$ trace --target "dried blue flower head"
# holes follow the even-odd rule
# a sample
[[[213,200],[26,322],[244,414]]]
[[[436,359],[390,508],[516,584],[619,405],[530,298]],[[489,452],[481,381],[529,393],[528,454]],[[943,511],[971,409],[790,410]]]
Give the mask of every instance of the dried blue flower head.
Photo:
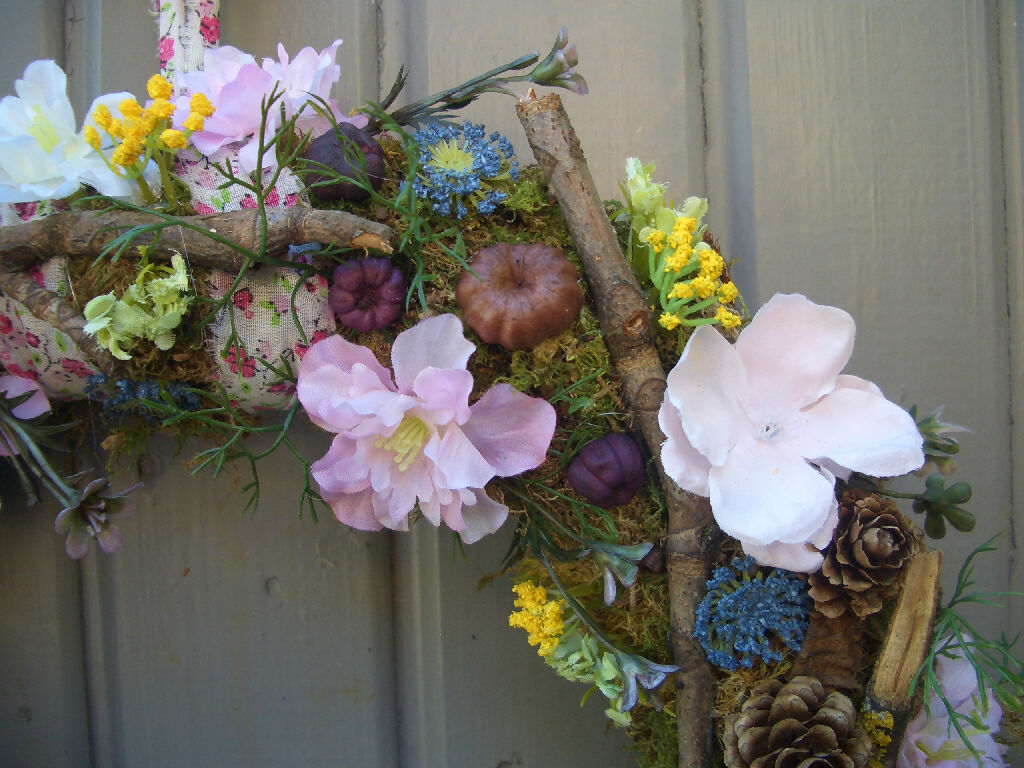
[[[812,604],[805,582],[788,571],[773,569],[766,575],[756,567],[752,558],[734,559],[728,567],[716,568],[707,582],[708,592],[697,608],[694,635],[705,650],[710,663],[731,671],[740,667],[749,668],[759,659],[767,662],[782,661],[784,649],[799,651],[808,626],[809,611]]]
[[[418,197],[429,201],[437,213],[462,219],[468,211],[467,205],[474,205],[475,212],[483,216],[492,214],[513,188],[519,176],[513,148],[509,140],[495,132],[488,137],[483,126],[467,122],[462,125],[436,123],[425,126],[414,134],[418,149],[419,172],[414,182],[414,190]]]

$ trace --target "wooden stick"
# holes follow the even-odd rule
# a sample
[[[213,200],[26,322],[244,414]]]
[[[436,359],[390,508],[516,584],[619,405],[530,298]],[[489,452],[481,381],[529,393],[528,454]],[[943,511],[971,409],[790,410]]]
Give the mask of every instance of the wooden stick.
[[[61,255],[96,258],[119,235],[131,228],[161,221],[158,215],[131,211],[112,211],[104,212],[72,211],[52,215],[28,223],[0,228],[0,267],[10,271],[22,269],[33,263]],[[341,211],[319,210],[297,207],[266,209],[268,239],[266,254],[283,254],[290,244],[317,242],[336,247],[377,250],[390,253],[397,236],[393,228]],[[245,259],[239,252],[188,227],[171,225],[162,230],[147,255],[150,259],[168,261],[174,253],[186,254],[193,265],[238,272]],[[258,210],[247,209],[214,215],[181,217],[182,222],[216,234],[250,251],[260,251],[260,226]],[[148,246],[155,241],[153,234],[141,234],[134,242],[134,246]]]
[[[869,706],[873,711],[885,711],[891,713],[894,721],[891,745],[886,752],[882,764],[890,768],[895,766],[906,727],[918,703],[911,694],[911,683],[931,647],[934,620],[940,604],[942,552],[937,550],[920,553],[911,560],[882,651],[879,656],[866,692]]]
[[[75,343],[87,358],[108,375],[112,375],[116,364],[114,359],[108,351],[97,344],[96,339],[83,331],[85,321],[81,312],[57,294],[42,287],[26,272],[15,272],[0,270],[0,291],[23,304],[35,316],[67,334]]]
[[[681,668],[676,677],[680,767],[710,768],[715,750],[713,723],[714,683],[702,649],[693,636],[695,610],[705,590],[712,544],[718,536],[707,501],[684,491],[665,475],[659,452],[665,437],[658,424],[657,416],[667,384],[652,338],[652,321],[646,298],[624,258],[603,207],[574,130],[556,93],[539,99],[519,102],[516,109],[531,147],[564,214],[593,291],[604,336],[620,382],[654,456],[668,504],[667,568],[669,577],[670,615],[674,661]]]

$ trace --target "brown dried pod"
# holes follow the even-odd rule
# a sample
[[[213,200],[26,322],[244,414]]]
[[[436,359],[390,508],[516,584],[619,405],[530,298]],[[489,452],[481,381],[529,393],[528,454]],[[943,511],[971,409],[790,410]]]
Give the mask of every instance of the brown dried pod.
[[[839,520],[820,571],[809,578],[810,594],[815,601],[817,610],[833,619],[848,610],[860,618],[880,611],[885,601],[899,592],[904,567],[920,549],[920,537],[915,525],[903,516],[894,502],[883,497],[858,490],[848,490],[840,497]]]
[[[470,264],[475,275],[467,270],[462,274],[456,290],[456,299],[465,311],[465,321],[485,342],[498,344],[510,350],[533,347],[545,339],[562,333],[572,325],[583,305],[584,297],[576,267],[566,258],[560,249],[537,243],[529,244],[498,243],[481,249]]]
[[[791,768],[805,765],[820,768],[864,768],[872,749],[870,740],[857,724],[857,712],[851,700],[840,692],[826,694],[821,682],[812,677],[796,676],[784,684],[778,679],[765,680],[757,684],[743,704],[740,712],[726,718],[723,737],[726,768]]]

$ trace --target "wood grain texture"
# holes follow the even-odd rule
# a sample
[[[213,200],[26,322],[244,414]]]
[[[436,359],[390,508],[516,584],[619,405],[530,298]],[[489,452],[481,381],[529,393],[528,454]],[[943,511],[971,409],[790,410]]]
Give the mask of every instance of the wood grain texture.
[[[113,558],[92,551],[84,563],[90,705],[98,738],[96,766],[278,766],[397,765],[394,737],[396,711],[389,538],[355,532],[326,516],[318,523],[297,516],[300,480],[290,464],[264,478],[262,505],[253,519],[239,515],[241,478],[228,471],[218,481],[207,475],[190,478],[169,451],[161,449],[147,457],[146,486],[136,493],[137,513],[124,525],[125,547]],[[299,430],[299,448],[314,456],[326,448],[325,436],[307,425]]]
[[[947,419],[971,427],[956,463],[976,491],[970,505],[980,521],[970,536],[953,533],[936,545],[946,550],[945,581],[949,586],[964,555],[979,542],[1009,528],[1011,485],[1005,219],[995,4],[980,2],[822,3],[713,1],[704,4],[710,225],[721,238],[725,257],[743,260],[735,275],[752,307],[779,291],[804,293],[814,301],[846,308],[858,322],[857,346],[847,371],[877,382],[890,399],[926,410],[945,403]],[[978,571],[982,588],[1005,588],[1014,541],[1004,535],[998,555],[987,555]],[[1012,614],[991,617],[995,634]],[[1021,629],[1021,617],[1005,628]]]

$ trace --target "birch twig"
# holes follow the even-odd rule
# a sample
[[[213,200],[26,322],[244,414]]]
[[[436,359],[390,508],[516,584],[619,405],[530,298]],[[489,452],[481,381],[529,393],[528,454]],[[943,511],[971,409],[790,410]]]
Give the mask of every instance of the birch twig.
[[[10,271],[59,255],[97,258],[120,235],[134,227],[150,226],[167,220],[157,214],[123,210],[99,213],[84,211],[64,212],[23,224],[0,228],[0,267]],[[169,225],[154,232],[142,232],[134,241],[134,246],[149,246],[148,258],[168,262],[173,253],[187,253],[191,263],[208,268],[237,271],[244,265],[245,256],[222,240],[230,241],[251,252],[260,252],[262,238],[259,211],[252,209],[205,216],[189,216],[176,219],[184,226]],[[297,207],[266,209],[267,255],[283,254],[290,244],[316,242],[343,248],[372,249],[390,253],[396,238],[396,232],[388,226],[341,211],[320,210]],[[205,232],[217,235],[213,240]]]
[[[669,576],[670,616],[674,662],[681,668],[676,677],[680,768],[710,768],[715,750],[713,722],[714,688],[711,671],[700,646],[693,636],[695,610],[705,590],[711,548],[716,531],[707,501],[682,490],[665,475],[660,459],[660,447],[665,438],[658,424],[657,415],[666,386],[666,378],[653,343],[653,325],[645,296],[623,256],[600,199],[574,131],[557,93],[539,99],[519,102],[516,108],[530,145],[562,209],[596,299],[598,315],[616,372],[655,459],[668,505],[667,571]]]

